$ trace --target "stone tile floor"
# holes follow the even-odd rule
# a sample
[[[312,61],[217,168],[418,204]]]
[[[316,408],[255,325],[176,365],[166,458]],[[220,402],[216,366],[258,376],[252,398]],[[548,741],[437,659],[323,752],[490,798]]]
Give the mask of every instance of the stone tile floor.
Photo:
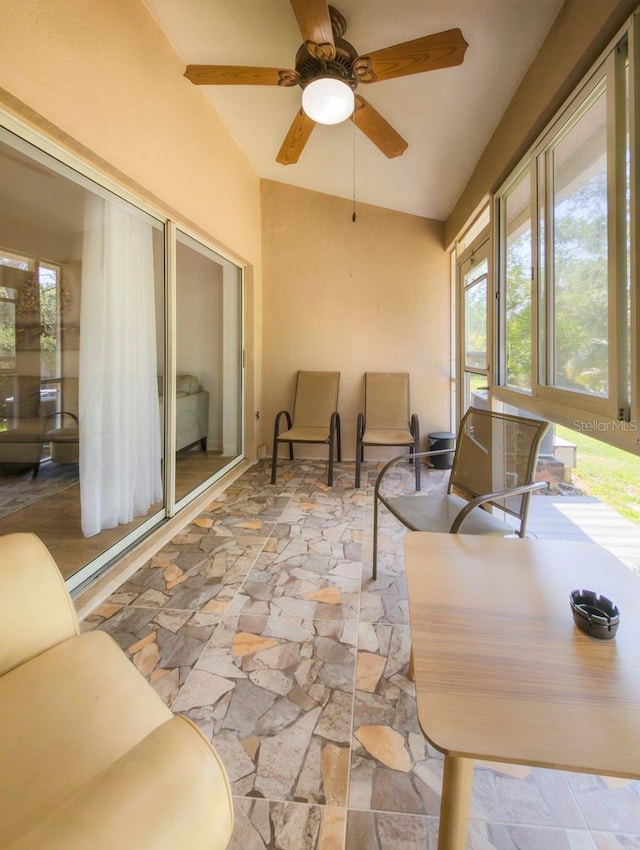
[[[363,488],[353,490],[354,464],[339,464],[333,488],[327,488],[325,463],[318,461],[283,462],[275,486],[269,485],[269,461],[261,462],[247,471],[85,620],[83,629],[99,628],[111,634],[170,707],[192,718],[214,743],[227,768],[235,796],[236,824],[231,850],[436,850],[443,757],[423,738],[417,722],[413,684],[407,677],[410,642],[401,542],[404,530],[388,515],[382,522],[378,582],[370,581],[372,496],[377,464],[368,464]],[[544,770],[519,765],[476,763],[468,844],[474,850],[640,850],[640,782]],[[443,488],[447,472],[432,470],[425,487]]]

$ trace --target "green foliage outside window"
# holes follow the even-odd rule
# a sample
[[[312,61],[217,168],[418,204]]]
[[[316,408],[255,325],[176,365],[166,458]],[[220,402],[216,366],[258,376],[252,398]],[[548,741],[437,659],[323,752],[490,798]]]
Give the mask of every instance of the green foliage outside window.
[[[531,315],[531,232],[528,228],[519,237],[508,244],[506,259],[507,276],[506,285],[506,368],[507,384],[512,387],[522,389],[531,389],[531,338],[532,334]]]
[[[608,395],[608,278],[606,172],[600,171],[572,191],[555,209],[553,254],[554,264],[553,304],[554,374],[549,376],[551,385],[598,395]],[[527,390],[531,385],[532,318],[531,305],[531,231],[527,229],[510,242],[506,249],[505,323],[506,339],[506,385]]]
[[[556,209],[554,250],[555,280],[555,370],[554,381],[557,386],[607,396],[608,388],[608,284],[606,171],[602,169],[578,187]]]

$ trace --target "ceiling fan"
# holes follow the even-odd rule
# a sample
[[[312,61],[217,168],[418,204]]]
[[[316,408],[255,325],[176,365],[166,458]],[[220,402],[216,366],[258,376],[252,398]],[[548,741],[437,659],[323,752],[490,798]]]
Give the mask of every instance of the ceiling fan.
[[[459,28],[447,30],[366,54],[359,54],[353,46],[342,37],[346,30],[346,22],[342,15],[324,0],[290,0],[303,40],[295,58],[295,69],[286,69],[225,65],[187,65],[185,75],[192,83],[199,85],[261,85],[291,87],[297,85],[303,90],[302,106],[296,115],[275,160],[283,165],[296,164],[317,122],[333,125],[352,116],[356,126],[389,158],[402,155],[409,145],[380,113],[355,91],[359,84],[366,84],[462,64],[467,45]]]

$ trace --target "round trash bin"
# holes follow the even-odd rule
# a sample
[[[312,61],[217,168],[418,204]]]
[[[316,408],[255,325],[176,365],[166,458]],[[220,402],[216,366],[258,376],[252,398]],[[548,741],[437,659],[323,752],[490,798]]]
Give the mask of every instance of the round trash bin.
[[[433,432],[428,434],[428,446],[430,451],[441,450],[449,448],[454,449],[455,445],[455,433],[443,432]],[[429,465],[438,469],[451,469],[453,462],[454,452],[438,455],[429,459]]]

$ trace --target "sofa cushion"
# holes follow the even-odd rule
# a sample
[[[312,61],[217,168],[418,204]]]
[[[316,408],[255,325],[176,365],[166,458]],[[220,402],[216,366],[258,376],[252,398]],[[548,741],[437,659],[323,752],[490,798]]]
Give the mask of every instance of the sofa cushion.
[[[155,850],[225,850],[233,828],[233,802],[224,766],[198,728],[185,717],[176,716],[153,731],[127,753],[91,780],[58,808],[42,813],[17,840],[1,845],[5,850]]]
[[[196,376],[190,375],[176,375],[176,393],[189,395],[198,392],[200,388],[199,382]]]
[[[67,640],[0,677],[0,749],[3,765],[0,775],[0,847],[28,830],[35,820],[57,807],[161,725],[174,716],[111,638],[103,632],[90,632]]]

